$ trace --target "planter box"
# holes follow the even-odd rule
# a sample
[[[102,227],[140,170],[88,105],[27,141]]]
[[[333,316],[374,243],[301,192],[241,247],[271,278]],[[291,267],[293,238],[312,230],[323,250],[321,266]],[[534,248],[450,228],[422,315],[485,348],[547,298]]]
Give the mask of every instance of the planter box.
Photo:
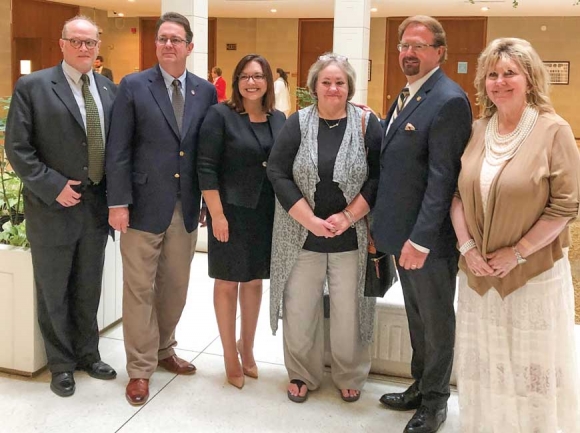
[[[46,356],[43,342],[37,320],[36,301],[36,292],[34,282],[31,255],[29,249],[0,245],[0,370],[29,376],[35,374],[46,365]],[[120,319],[122,312],[122,269],[118,235],[115,242],[110,237],[106,249],[101,299],[97,316],[99,329],[103,329]]]

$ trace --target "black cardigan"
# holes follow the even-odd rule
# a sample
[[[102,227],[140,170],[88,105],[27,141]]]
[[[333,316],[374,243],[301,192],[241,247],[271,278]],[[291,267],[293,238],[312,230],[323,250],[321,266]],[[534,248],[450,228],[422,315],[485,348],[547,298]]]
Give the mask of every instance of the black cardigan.
[[[223,103],[212,106],[209,110],[201,127],[197,164],[200,190],[219,190],[221,200],[227,203],[248,208],[256,208],[264,180],[266,180],[266,168],[269,155],[262,147],[252,127],[247,113],[238,113]],[[282,112],[275,110],[267,116],[273,138],[276,138],[285,121],[285,116]]]

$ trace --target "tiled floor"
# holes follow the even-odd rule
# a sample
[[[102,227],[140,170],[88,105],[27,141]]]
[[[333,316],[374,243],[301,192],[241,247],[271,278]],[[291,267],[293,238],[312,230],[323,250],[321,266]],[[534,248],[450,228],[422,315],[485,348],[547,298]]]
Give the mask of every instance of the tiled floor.
[[[206,276],[207,256],[199,253],[195,256],[188,302],[177,331],[179,357],[194,361],[199,371],[193,376],[177,376],[159,369],[151,379],[151,396],[147,404],[138,408],[130,406],[125,400],[124,391],[128,378],[124,367],[125,359],[122,327],[117,326],[103,334],[100,344],[101,356],[117,370],[118,378],[111,382],[95,380],[84,373],[76,372],[77,391],[73,397],[59,398],[49,390],[50,373],[45,372],[36,378],[30,379],[0,374],[0,433],[61,433],[166,432],[179,433],[202,432],[360,432],[401,433],[412,412],[400,413],[383,409],[377,399],[384,393],[404,390],[409,383],[402,379],[374,376],[368,381],[360,401],[350,404],[343,402],[328,377],[320,391],[312,392],[305,404],[294,404],[287,399],[285,390],[287,378],[283,362],[281,330],[276,337],[270,334],[268,309],[268,285],[264,286],[264,294],[255,347],[260,376],[259,380],[247,379],[243,391],[226,384],[221,349],[212,303],[212,281]],[[449,406],[449,416],[440,433],[459,432],[457,395],[453,392]],[[577,345],[580,348],[580,331]]]

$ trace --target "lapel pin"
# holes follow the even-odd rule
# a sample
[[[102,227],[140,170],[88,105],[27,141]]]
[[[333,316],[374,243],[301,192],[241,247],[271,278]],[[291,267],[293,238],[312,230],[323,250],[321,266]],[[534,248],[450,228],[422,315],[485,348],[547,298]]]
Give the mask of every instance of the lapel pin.
[[[194,95],[195,95],[195,91],[193,90],[191,90],[191,94]]]
[[[417,103],[418,102],[422,99],[421,96],[418,96],[416,99]]]
[[[103,86],[104,91],[105,90],[108,90],[106,86]]]

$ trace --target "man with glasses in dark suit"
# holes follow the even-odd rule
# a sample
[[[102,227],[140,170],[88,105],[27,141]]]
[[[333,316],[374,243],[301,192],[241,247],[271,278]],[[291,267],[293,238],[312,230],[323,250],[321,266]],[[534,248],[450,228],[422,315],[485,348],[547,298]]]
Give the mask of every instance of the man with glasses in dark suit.
[[[50,387],[55,394],[64,397],[75,393],[74,369],[79,369],[98,379],[114,379],[116,371],[101,360],[98,348],[99,337],[96,317],[100,299],[105,250],[109,228],[107,220],[106,185],[104,177],[104,145],[116,88],[110,80],[92,72],[92,66],[100,46],[98,30],[94,21],[78,15],[65,23],[59,45],[63,55],[62,63],[54,67],[35,72],[17,81],[11,103],[6,127],[5,146],[8,159],[23,183],[27,235],[30,243],[37,295],[38,320],[43,337],[52,378]]]

